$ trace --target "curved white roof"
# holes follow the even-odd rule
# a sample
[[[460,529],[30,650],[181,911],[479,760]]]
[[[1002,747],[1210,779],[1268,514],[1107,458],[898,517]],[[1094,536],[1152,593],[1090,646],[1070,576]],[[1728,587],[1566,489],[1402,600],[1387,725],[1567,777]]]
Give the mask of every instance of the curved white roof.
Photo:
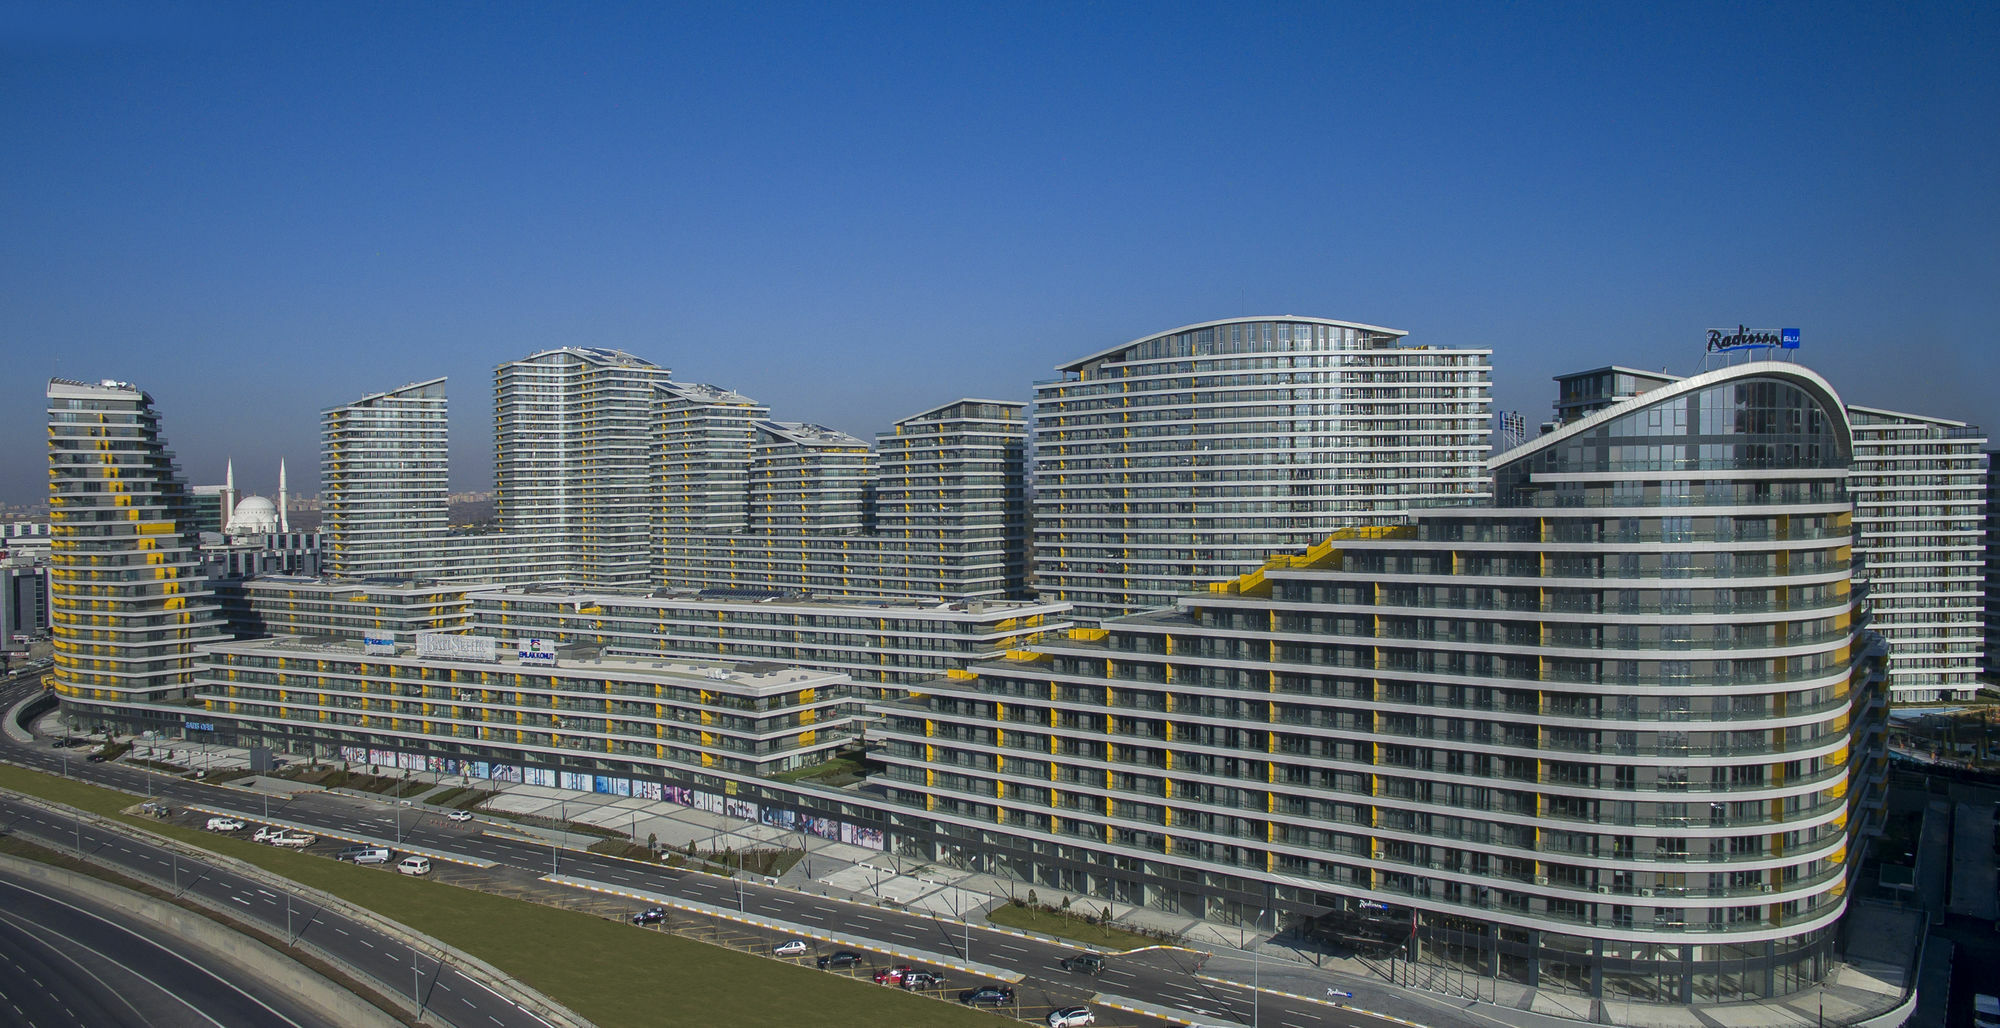
[[[1149,333],[1124,343],[1057,366],[1057,370],[1070,371],[1148,340],[1221,325],[1260,322],[1284,322],[1318,324],[1393,336],[1399,338],[1407,336],[1407,331],[1352,322],[1321,318],[1289,315],[1234,317],[1187,325],[1159,332]]]

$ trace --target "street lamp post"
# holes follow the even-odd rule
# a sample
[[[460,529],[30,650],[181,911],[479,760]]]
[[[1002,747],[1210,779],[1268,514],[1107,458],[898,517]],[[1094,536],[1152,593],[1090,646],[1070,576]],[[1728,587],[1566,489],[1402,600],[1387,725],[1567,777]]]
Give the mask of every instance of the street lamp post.
[[[1261,944],[1253,950],[1253,1017],[1252,1028],[1260,1028],[1261,1002]],[[1261,930],[1265,910],[1260,909],[1254,929]]]

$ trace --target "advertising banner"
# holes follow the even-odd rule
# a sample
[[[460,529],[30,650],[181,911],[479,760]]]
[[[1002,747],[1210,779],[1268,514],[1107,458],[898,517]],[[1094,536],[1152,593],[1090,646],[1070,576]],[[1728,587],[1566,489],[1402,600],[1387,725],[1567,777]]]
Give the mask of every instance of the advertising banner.
[[[519,662],[524,665],[553,667],[557,666],[555,644],[553,640],[537,638],[523,638],[518,641],[517,649]]]
[[[416,636],[418,656],[442,659],[450,659],[491,663],[497,661],[495,640],[489,637],[464,635],[441,632],[422,632]]]

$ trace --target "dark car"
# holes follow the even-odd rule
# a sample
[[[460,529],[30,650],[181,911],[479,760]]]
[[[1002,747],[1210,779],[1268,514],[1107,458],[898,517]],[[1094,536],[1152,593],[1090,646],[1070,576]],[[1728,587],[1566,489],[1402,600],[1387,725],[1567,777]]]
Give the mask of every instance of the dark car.
[[[104,752],[93,752],[87,756],[87,761],[92,762],[104,762],[110,759]]]
[[[817,966],[822,969],[837,969],[855,966],[864,960],[862,954],[849,950],[841,950],[818,958]]]
[[[1095,954],[1083,954],[1064,958],[1059,962],[1064,970],[1081,973],[1094,976],[1102,973],[1105,967],[1105,961],[1103,957]]]
[[[639,925],[647,925],[663,923],[667,920],[668,915],[666,909],[659,907],[653,907],[646,910],[633,914],[630,919],[632,924]]]
[[[1014,1003],[1015,994],[1013,988],[1001,986],[985,986],[961,993],[958,998],[961,1003],[970,1006],[1006,1006]]]

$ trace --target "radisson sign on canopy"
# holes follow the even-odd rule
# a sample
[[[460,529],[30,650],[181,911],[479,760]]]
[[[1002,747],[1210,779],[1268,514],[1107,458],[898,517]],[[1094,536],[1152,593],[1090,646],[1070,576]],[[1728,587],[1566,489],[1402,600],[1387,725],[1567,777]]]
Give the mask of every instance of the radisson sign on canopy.
[[[1740,325],[1733,330],[1712,328],[1707,330],[1707,352],[1714,353],[1748,349],[1776,347],[1795,350],[1799,345],[1800,329],[1794,328],[1752,330]]]

